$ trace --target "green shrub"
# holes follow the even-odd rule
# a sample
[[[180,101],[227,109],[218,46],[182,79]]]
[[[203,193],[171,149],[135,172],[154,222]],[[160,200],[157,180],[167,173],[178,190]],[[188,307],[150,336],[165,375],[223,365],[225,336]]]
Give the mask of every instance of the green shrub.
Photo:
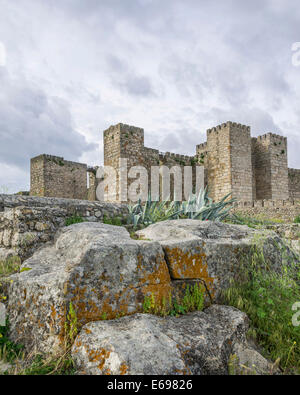
[[[8,276],[15,273],[19,271],[21,263],[21,259],[17,256],[12,257],[5,259],[7,260],[1,261],[0,262],[0,277]]]
[[[106,224],[118,226],[123,226],[124,224],[124,223],[121,217],[111,217],[113,218],[105,216],[103,218],[103,223]]]
[[[65,225],[68,226],[75,224],[84,222],[83,218],[80,216],[74,215],[70,217],[65,220]]]
[[[24,375],[74,375],[76,370],[74,363],[71,357],[69,351],[68,353],[56,357],[41,355],[43,354],[36,354],[29,365],[19,371],[13,372],[13,374]]]
[[[23,345],[17,344],[14,343],[10,341],[9,336],[9,321],[7,318],[6,322],[6,326],[0,326],[0,360],[2,359],[6,362],[13,362],[16,358],[20,358],[23,354],[23,349],[24,349]]]
[[[67,349],[74,343],[76,336],[78,332],[78,321],[76,312],[72,303],[71,301],[69,304],[69,310],[66,317],[65,326],[65,348]]]
[[[229,215],[225,220],[226,223],[228,223],[240,225],[246,225],[251,228],[261,228],[268,225],[272,225],[284,222],[283,220],[277,219],[267,219],[259,216],[253,217],[248,216],[241,213],[234,213],[236,214]]]
[[[263,259],[263,255],[259,253],[255,255],[250,268],[245,274],[244,280],[239,282],[235,281],[231,286],[224,294],[224,303],[231,305],[245,312],[250,319],[251,328],[249,334],[256,339],[263,349],[266,357],[279,361],[282,371],[292,373],[300,373],[300,326],[297,327],[292,325],[292,318],[295,313],[292,309],[293,304],[300,301],[300,280],[299,261],[293,265],[284,267],[281,273],[266,270],[261,267]]]
[[[300,215],[299,215],[295,218],[294,223],[300,223]]]

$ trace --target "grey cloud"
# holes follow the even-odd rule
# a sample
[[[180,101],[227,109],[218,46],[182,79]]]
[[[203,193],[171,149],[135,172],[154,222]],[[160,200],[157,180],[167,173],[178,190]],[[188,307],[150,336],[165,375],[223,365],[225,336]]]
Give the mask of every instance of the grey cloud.
[[[244,107],[242,104],[238,107],[227,111],[221,108],[213,108],[202,116],[212,121],[215,120],[214,124],[207,125],[207,129],[220,124],[226,122],[230,120],[234,122],[241,123],[246,125],[251,126],[251,132],[253,136],[257,136],[269,132],[280,134],[282,135],[283,133],[279,126],[275,122],[271,115],[261,109],[253,107]]]
[[[152,89],[151,84],[148,78],[144,76],[139,77],[137,76],[128,76],[126,80],[123,82],[119,84],[121,88],[125,89],[129,94],[139,96],[148,96],[153,94],[153,90]]]
[[[96,161],[101,151],[88,143],[75,129],[79,130],[98,145],[100,128],[119,122],[145,127],[146,145],[166,151],[193,154],[197,143],[204,142],[206,129],[228,120],[249,124],[254,135],[271,132],[287,135],[289,139],[290,166],[300,167],[298,130],[300,120],[290,114],[298,112],[300,100],[300,68],[296,69],[291,66],[291,43],[300,40],[300,10],[298,0],[255,0],[248,2],[237,0],[129,0],[60,0],[1,0],[0,38],[7,46],[8,67],[13,79],[1,69],[0,112],[0,162],[23,166],[28,157],[45,151],[70,158]],[[31,86],[26,80],[34,81],[38,87]],[[24,70],[25,79],[20,71]]]
[[[33,86],[25,80],[19,79],[12,79],[4,68],[0,68],[0,83],[2,90],[0,96],[0,161],[9,164],[17,165],[22,168],[28,166],[29,158],[42,153],[46,153],[63,156],[67,159],[78,159],[83,152],[95,149],[96,145],[87,143],[84,136],[76,132],[72,124],[72,117],[67,104],[61,99],[57,97],[49,97],[40,89]]]
[[[107,68],[107,72],[110,77],[112,84],[126,93],[130,95],[137,96],[149,96],[154,95],[153,88],[150,80],[147,76],[143,76],[137,75],[132,68],[131,68],[126,60],[123,60],[118,57],[111,54],[106,57]]]

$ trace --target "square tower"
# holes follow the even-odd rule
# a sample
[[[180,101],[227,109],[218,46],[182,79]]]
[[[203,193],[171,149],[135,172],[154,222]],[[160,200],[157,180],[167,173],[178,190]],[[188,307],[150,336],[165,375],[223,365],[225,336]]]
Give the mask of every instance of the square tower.
[[[116,184],[114,185],[116,189],[116,196],[114,200],[109,194],[106,198],[110,201],[122,201],[122,197],[120,195],[120,187],[122,183],[121,175],[119,170],[120,164],[120,159],[127,159],[127,169],[124,169],[124,174],[128,174],[128,170],[133,166],[143,165],[144,161],[144,130],[140,128],[120,123],[110,127],[103,132],[104,154],[104,166],[112,166],[116,171]]]
[[[289,185],[288,174],[287,151],[287,138],[276,134],[268,133],[253,140],[253,152],[256,186],[256,199],[261,200],[261,199],[284,200],[289,198]]]
[[[210,195],[215,200],[219,200],[227,194],[231,192],[233,197],[240,200],[253,200],[253,181],[251,149],[251,142],[250,127],[232,122],[228,122],[211,129],[207,130],[207,159],[205,160],[207,168],[207,179]]]
[[[50,155],[43,154],[31,159],[31,177],[30,196],[53,197],[85,200],[87,197],[87,166],[88,165],[64,160],[64,158]]]

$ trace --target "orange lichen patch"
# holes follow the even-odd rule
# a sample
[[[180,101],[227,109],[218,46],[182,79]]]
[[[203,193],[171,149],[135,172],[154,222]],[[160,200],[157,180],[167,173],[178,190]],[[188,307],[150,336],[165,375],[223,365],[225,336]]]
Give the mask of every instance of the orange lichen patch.
[[[110,375],[111,373],[110,369],[106,368],[105,367],[106,360],[108,359],[110,355],[110,351],[105,350],[104,348],[100,348],[99,350],[92,350],[87,346],[85,346],[89,360],[90,362],[99,364],[97,366],[101,373],[106,375]]]
[[[107,358],[109,358],[111,352],[104,349],[100,349],[99,351],[93,351],[95,350],[90,351],[88,355],[89,357],[90,362],[99,362],[98,368],[100,369],[98,370],[103,370],[103,368],[105,364]]]
[[[176,370],[174,371],[178,374],[187,375],[192,375],[191,369],[189,368],[188,363],[188,358],[189,348],[192,346],[188,343],[184,343],[185,346],[188,347],[187,349],[183,350],[181,346],[178,344],[177,343],[177,348],[179,351],[181,355],[182,361],[184,362],[185,368],[185,369],[180,370]]]
[[[52,305],[50,306],[51,312],[50,316],[53,323],[54,321],[55,323],[56,315],[57,315],[55,307]]]
[[[190,368],[186,368],[181,370],[179,369],[175,369],[174,373],[175,372],[178,375],[192,375]]]
[[[199,248],[199,253],[192,253],[189,251],[186,252],[177,247],[173,248],[165,247],[165,249],[168,259],[168,263],[170,272],[172,278],[177,279],[199,279],[204,280],[209,290],[213,293],[213,288],[214,278],[209,276],[205,253]]]
[[[140,284],[151,283],[153,284],[158,283],[165,283],[170,282],[170,276],[168,268],[166,263],[164,259],[161,255],[157,255],[155,261],[153,264],[153,270],[149,273],[149,267],[147,267],[145,262],[143,256],[139,254],[137,258],[138,258],[137,268],[137,272],[140,279]]]
[[[120,366],[120,373],[118,374],[122,375],[126,375],[129,369],[129,368],[124,361]]]
[[[74,295],[71,299],[75,309],[78,321],[82,325],[88,322],[93,321],[100,320],[104,313],[107,315],[107,319],[111,317],[113,312],[112,308],[110,304],[104,300],[101,301],[101,305],[95,303],[95,301],[86,295],[86,287],[77,287],[74,291]]]

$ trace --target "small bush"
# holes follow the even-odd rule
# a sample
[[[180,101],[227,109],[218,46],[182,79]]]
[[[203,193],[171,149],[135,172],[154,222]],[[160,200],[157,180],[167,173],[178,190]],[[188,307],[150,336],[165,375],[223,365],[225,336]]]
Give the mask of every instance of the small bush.
[[[76,371],[74,363],[69,353],[68,353],[58,357],[45,356],[41,354],[35,355],[29,366],[21,370],[15,374],[22,375],[74,375]]]
[[[104,215],[103,222],[105,224],[106,224],[118,226],[122,226],[124,225],[123,221],[121,217],[111,217],[113,218],[105,216]]]
[[[234,213],[236,214],[229,215],[225,220],[226,223],[236,224],[239,225],[246,225],[251,228],[261,228],[268,225],[273,225],[281,223],[285,222],[284,221],[276,218],[267,219],[262,216],[251,217],[243,214],[241,213]]]
[[[6,260],[2,261],[0,261],[0,277],[8,276],[15,273],[19,271],[21,264],[21,260],[18,256],[14,256],[14,257],[7,258]]]
[[[294,223],[300,223],[300,215],[299,215],[295,218]]]
[[[294,265],[284,267],[281,273],[266,270],[262,268],[263,255],[259,253],[254,256],[251,267],[245,274],[243,282],[233,282],[231,286],[224,294],[224,303],[231,305],[245,312],[250,319],[251,327],[249,333],[262,347],[266,357],[271,358],[273,361],[278,360],[282,371],[289,373],[300,373],[300,326],[294,326],[292,319],[295,312],[291,309],[295,303],[300,301],[300,291],[299,282],[300,278],[299,263],[295,262]]]
[[[78,323],[77,316],[76,312],[72,303],[70,301],[69,307],[69,311],[68,311],[65,323],[65,348],[67,349],[74,343],[76,336],[78,332]]]
[[[16,358],[20,358],[23,354],[23,349],[24,349],[23,345],[17,344],[14,343],[10,341],[8,336],[9,334],[9,322],[7,318],[6,322],[6,326],[0,326],[0,361],[1,359],[7,362],[13,362]]]
[[[80,216],[74,215],[74,216],[67,218],[65,222],[65,225],[68,226],[75,224],[84,222],[83,218]]]

